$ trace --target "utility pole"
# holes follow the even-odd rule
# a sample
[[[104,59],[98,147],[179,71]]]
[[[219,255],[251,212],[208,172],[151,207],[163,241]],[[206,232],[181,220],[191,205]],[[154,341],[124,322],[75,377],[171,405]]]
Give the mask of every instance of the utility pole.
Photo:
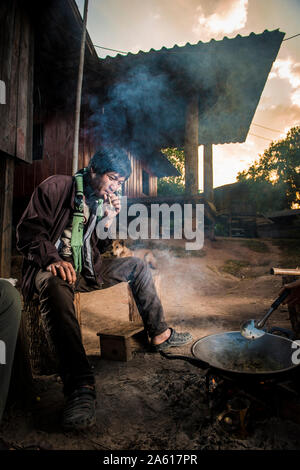
[[[88,8],[88,0],[85,0],[84,7],[83,25],[81,42],[80,55],[78,74],[77,88],[76,99],[75,118],[74,135],[73,156],[72,171],[74,175],[78,170],[78,164],[79,142],[80,118],[82,87],[83,76],[84,60],[85,51],[86,33],[87,16]]]

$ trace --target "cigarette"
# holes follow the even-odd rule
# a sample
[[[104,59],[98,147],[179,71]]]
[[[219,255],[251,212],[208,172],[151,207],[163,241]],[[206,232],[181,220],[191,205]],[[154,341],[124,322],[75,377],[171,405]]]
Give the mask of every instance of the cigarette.
[[[110,208],[112,208],[112,204],[111,199],[109,194],[108,197]]]

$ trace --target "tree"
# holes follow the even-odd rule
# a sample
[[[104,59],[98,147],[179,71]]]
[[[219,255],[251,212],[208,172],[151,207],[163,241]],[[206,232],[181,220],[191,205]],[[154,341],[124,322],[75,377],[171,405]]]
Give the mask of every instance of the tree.
[[[259,160],[255,161],[248,169],[238,174],[237,180],[249,184],[250,191],[258,204],[258,210],[260,210],[259,206],[263,206],[264,210],[268,209],[279,209],[297,207],[300,203],[300,126],[292,127],[284,139],[271,143],[269,147],[263,155],[259,155]],[[269,203],[273,207],[267,207]]]
[[[157,191],[158,195],[170,195],[183,194],[185,190],[185,162],[184,151],[176,148],[168,148],[160,150],[168,159],[172,164],[181,174],[181,176],[173,176],[169,177],[159,178],[158,181]]]

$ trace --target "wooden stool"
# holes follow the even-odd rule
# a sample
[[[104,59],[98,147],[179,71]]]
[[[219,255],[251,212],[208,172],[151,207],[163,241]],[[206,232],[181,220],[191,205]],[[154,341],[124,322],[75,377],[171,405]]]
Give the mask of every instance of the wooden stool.
[[[147,336],[144,330],[144,325],[133,322],[122,322],[116,327],[109,329],[101,330],[103,331],[97,333],[98,337],[99,335],[101,358],[119,361],[128,361],[132,359],[132,352],[142,348],[147,340]]]
[[[29,354],[32,370],[35,374],[52,374],[57,372],[57,364],[53,353],[50,348],[42,323],[40,312],[39,298],[36,294],[23,310],[23,314],[25,323],[25,327],[27,331]],[[80,327],[81,327],[80,295],[80,294],[76,292],[74,298],[75,313]]]
[[[103,330],[97,333],[100,341],[100,352],[102,358],[107,359],[121,361],[128,361],[132,359],[132,352],[138,350],[144,350],[148,342],[148,338],[143,326],[140,315],[130,287],[128,283],[128,296],[129,318],[129,322],[124,322],[108,329]],[[152,270],[152,277],[156,288],[157,294],[160,298],[160,276],[158,270]]]

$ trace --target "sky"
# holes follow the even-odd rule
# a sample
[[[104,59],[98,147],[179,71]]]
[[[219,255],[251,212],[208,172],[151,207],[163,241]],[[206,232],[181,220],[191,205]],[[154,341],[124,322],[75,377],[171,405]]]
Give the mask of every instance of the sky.
[[[194,45],[199,41],[207,42],[213,39],[219,40],[226,36],[231,38],[239,34],[246,37],[252,32],[259,34],[266,29],[270,30],[279,29],[286,34],[284,39],[300,33],[300,0],[105,0],[89,0],[87,28],[92,41],[96,45],[121,51],[136,53],[141,50],[146,52],[153,48],[159,50],[164,46],[171,49],[175,44],[182,46],[189,42]],[[214,187],[235,182],[238,172],[247,169],[264,151],[272,141],[283,138],[291,127],[300,124],[300,36],[283,42],[268,78],[252,121],[246,141],[241,144],[213,145],[214,163]],[[202,146],[199,146],[199,186],[203,190],[202,155]],[[96,48],[100,58],[115,56],[117,52]],[[84,0],[77,0],[78,7],[82,13]]]

